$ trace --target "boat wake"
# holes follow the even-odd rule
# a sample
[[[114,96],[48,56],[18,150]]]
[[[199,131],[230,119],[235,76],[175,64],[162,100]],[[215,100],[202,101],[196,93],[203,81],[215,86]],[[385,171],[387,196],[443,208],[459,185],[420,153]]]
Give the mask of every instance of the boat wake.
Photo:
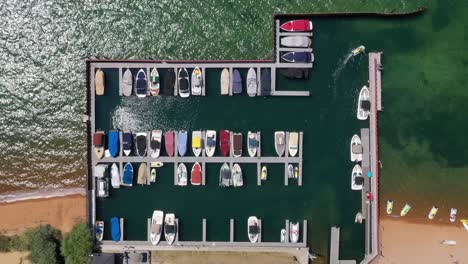
[[[350,51],[344,58],[343,58],[338,61],[338,65],[332,75],[332,82],[331,84],[333,88],[333,99],[335,99],[337,94],[336,85],[337,81],[339,78],[346,65],[353,55]]]

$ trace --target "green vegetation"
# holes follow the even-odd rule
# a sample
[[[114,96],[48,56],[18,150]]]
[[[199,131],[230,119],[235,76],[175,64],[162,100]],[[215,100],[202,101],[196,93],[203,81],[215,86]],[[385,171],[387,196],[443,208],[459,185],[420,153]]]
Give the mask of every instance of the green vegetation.
[[[61,251],[65,259],[65,263],[70,264],[81,264],[89,262],[89,254],[92,249],[92,238],[86,223],[82,222],[74,226],[70,233],[66,235],[62,242]]]

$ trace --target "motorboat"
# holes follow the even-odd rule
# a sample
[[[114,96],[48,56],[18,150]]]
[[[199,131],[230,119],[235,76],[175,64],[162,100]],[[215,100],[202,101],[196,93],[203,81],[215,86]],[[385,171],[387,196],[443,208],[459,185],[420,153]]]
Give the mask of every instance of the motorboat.
[[[95,92],[97,96],[99,96],[104,95],[105,89],[105,78],[103,70],[99,68],[96,72],[95,75]]]
[[[451,208],[450,213],[450,222],[454,222],[456,221],[457,209],[455,208]]]
[[[133,186],[133,180],[134,174],[133,165],[130,163],[126,163],[124,167],[124,170],[121,181],[121,185],[128,186]]]
[[[352,56],[355,56],[365,51],[365,46],[361,46],[363,45],[360,46],[356,48],[351,51]]]
[[[242,78],[239,71],[240,70],[234,69],[233,73],[232,84],[232,93],[235,94],[241,94],[242,92]]]
[[[176,236],[177,231],[178,233],[178,228],[177,223],[175,217],[175,215],[171,213],[169,213],[165,215],[164,224],[164,233],[166,241],[169,245],[172,245],[174,243]]]
[[[369,90],[367,86],[363,86],[359,94],[358,104],[357,109],[357,118],[360,120],[366,120],[368,117],[370,113],[370,105],[371,107],[370,100],[370,94]]]
[[[248,227],[247,232],[248,230],[248,236],[251,243],[256,243],[261,232],[258,219],[254,216],[250,216],[248,219]]]
[[[220,141],[219,141],[221,153],[224,156],[228,156],[230,151],[230,132],[227,130],[221,130],[220,133]]]
[[[357,223],[361,224],[363,220],[363,217],[361,212],[358,212],[355,217],[355,223]]]
[[[162,162],[156,161],[158,162],[152,162],[150,163],[150,167],[154,168],[158,168],[164,166],[164,163]]]
[[[108,165],[106,164],[96,164],[98,165],[94,166],[94,175],[96,178],[100,178],[107,177],[108,171]]]
[[[255,69],[251,68],[248,70],[247,77],[247,94],[251,97],[252,97],[256,96],[257,92],[257,77]]]
[[[220,82],[221,91],[221,95],[227,95],[229,94],[230,78],[230,74],[228,69],[226,68],[224,68],[221,73]]]
[[[235,187],[239,187],[243,186],[243,179],[242,172],[241,168],[239,164],[235,163],[233,166],[231,173],[232,181],[232,185]]]
[[[309,48],[311,45],[311,39],[307,36],[288,36],[280,38],[280,42],[281,46],[299,48]]]
[[[188,135],[187,131],[179,131],[177,137],[177,144],[178,152],[181,157],[186,155],[187,149]]]
[[[290,63],[310,63],[314,62],[314,55],[312,52],[296,51],[292,51],[290,52],[284,53],[281,57],[282,60]]]
[[[248,131],[248,152],[250,157],[254,157],[257,153],[258,143],[258,138],[257,133]]]
[[[283,156],[283,155],[285,151],[285,132],[283,131],[277,131],[274,133],[275,143],[275,150],[279,157]]]
[[[198,157],[199,157],[202,151],[202,132],[200,131],[193,131],[192,134],[192,150],[195,156]]]
[[[428,215],[428,218],[431,220],[433,220],[438,211],[439,208],[437,206],[433,206],[430,211]]]
[[[461,219],[460,221],[463,225],[466,231],[468,231],[468,219]]]
[[[173,96],[174,94],[175,89],[176,85],[176,74],[173,68],[169,68],[164,76],[163,83],[163,89],[162,94],[169,95]]]
[[[197,162],[192,166],[191,175],[191,184],[194,185],[200,185],[202,181],[202,169],[199,163]]]
[[[150,182],[156,182],[157,176],[157,172],[156,168],[151,167],[150,172]]]
[[[102,198],[107,198],[109,195],[109,178],[107,177],[103,177],[99,178],[96,178],[96,196]]]
[[[298,141],[299,133],[297,132],[290,132],[289,136],[288,149],[290,156],[292,157],[296,156],[296,155],[298,151]]]
[[[216,147],[216,131],[212,130],[207,130],[205,134],[205,150],[206,154],[208,157],[212,157],[214,155]]]
[[[154,67],[150,73],[150,88],[149,86],[151,96],[158,96],[160,91],[160,82],[159,73],[157,69],[155,68]]]
[[[154,209],[152,216],[150,231],[150,238],[152,245],[156,245],[160,242],[160,238],[163,230],[163,225],[164,215],[163,211],[155,210]]]
[[[292,164],[289,164],[287,169],[288,173],[288,178],[294,178],[294,168]]]
[[[309,78],[309,69],[305,68],[280,68],[282,69],[278,69],[279,73],[284,76],[288,79],[295,80],[308,80]]]
[[[145,132],[140,132],[136,133],[136,148],[137,152],[140,157],[144,157],[146,156],[147,148],[147,133]]]
[[[180,163],[178,166],[177,171],[177,185],[182,186],[186,186],[188,181],[187,176],[187,169],[184,163]]]
[[[120,175],[119,170],[119,168],[116,163],[113,163],[110,170],[111,180],[111,184],[113,188],[119,188],[121,183]]]
[[[157,158],[161,155],[160,154],[162,139],[162,131],[160,130],[154,130],[151,132],[150,141],[150,156],[153,158]]]
[[[298,166],[295,166],[294,171],[294,178],[297,179],[298,179],[299,175],[299,170]]]
[[[101,159],[104,157],[105,149],[105,132],[103,131],[96,131],[96,132],[93,137],[94,152],[97,159]]]
[[[113,241],[117,242],[121,241],[122,237],[121,233],[122,231],[120,228],[120,222],[119,218],[115,217],[112,217],[110,221],[111,225],[111,236]]]
[[[286,243],[286,229],[281,229],[280,236],[280,242],[282,243]]]
[[[104,221],[96,221],[95,226],[95,231],[96,239],[97,241],[101,241],[103,240],[104,232]]]
[[[135,93],[137,96],[138,97],[146,97],[148,88],[147,85],[147,78],[145,70],[141,69],[137,72],[137,74],[135,80]]]
[[[122,94],[125,96],[130,96],[132,95],[133,85],[133,76],[131,71],[127,68],[123,75],[122,80]]]
[[[313,25],[311,21],[306,19],[300,19],[298,20],[294,20],[288,21],[284,23],[280,26],[280,29],[284,31],[295,32],[312,31],[313,29]]]
[[[290,242],[292,243],[296,243],[298,242],[300,229],[299,224],[298,222],[290,222],[289,233],[290,231]]]
[[[392,214],[393,206],[394,201],[392,200],[388,200],[387,202],[386,211],[388,215]]]
[[[260,95],[263,96],[270,96],[271,94],[271,76],[270,69],[266,68],[264,68],[261,72],[261,88]]]
[[[122,135],[123,140],[123,144],[122,142],[123,148],[123,152],[125,156],[129,156],[131,153],[133,148],[133,144],[134,140],[133,139],[133,135],[131,132],[127,131],[128,132],[123,132],[123,137]]]
[[[361,166],[358,164],[356,164],[353,169],[352,171],[351,184],[351,189],[354,190],[362,190],[363,188],[364,183],[364,179]]]
[[[233,156],[236,157],[240,157],[242,154],[242,134],[240,133],[233,133]]]
[[[168,156],[171,157],[174,155],[175,148],[174,145],[175,144],[174,139],[174,131],[168,131],[164,133],[164,137],[165,149]]]
[[[358,162],[362,161],[363,150],[360,137],[356,134],[352,137],[350,145],[350,153],[351,161],[354,162]]]
[[[110,130],[108,134],[108,146],[111,157],[117,157],[119,153],[119,132],[116,130]]]
[[[407,202],[401,211],[400,214],[400,216],[404,216],[410,211],[411,207]]]
[[[181,98],[186,98],[190,96],[190,82],[188,72],[186,68],[180,68],[178,72],[178,84],[179,94]]]
[[[265,181],[266,179],[267,181],[267,175],[268,177],[267,171],[267,167],[265,166],[263,166],[261,172],[261,180]]]
[[[137,184],[138,184],[142,185],[147,184],[148,175],[147,172],[147,167],[146,163],[140,163],[138,171]]]
[[[219,185],[223,187],[228,187],[232,185],[232,179],[231,170],[228,164],[226,163],[224,163],[220,169],[219,181]]]
[[[196,67],[192,73],[191,80],[191,89],[192,95],[201,95],[202,93],[203,81],[202,72],[199,67]]]

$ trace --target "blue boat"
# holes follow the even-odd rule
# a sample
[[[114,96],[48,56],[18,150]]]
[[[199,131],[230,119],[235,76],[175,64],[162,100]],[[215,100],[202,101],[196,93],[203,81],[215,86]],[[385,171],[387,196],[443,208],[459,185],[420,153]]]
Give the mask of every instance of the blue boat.
[[[133,165],[130,163],[126,163],[124,167],[123,176],[122,178],[121,185],[128,186],[132,186],[133,184],[133,180],[134,174]]]
[[[242,78],[239,71],[236,69],[234,69],[233,74],[232,86],[232,90],[233,94],[238,94],[242,93]]]
[[[294,63],[308,63],[313,62],[313,54],[310,52],[289,52],[287,53],[286,53],[281,57],[284,61]]]
[[[133,144],[133,134],[130,132],[124,132],[123,135],[123,151],[126,156],[129,156],[132,150]]]
[[[261,75],[261,96],[269,96],[271,93],[271,77],[270,70],[266,68],[262,70]]]
[[[187,131],[179,131],[177,137],[177,144],[178,152],[180,156],[185,156],[187,149],[188,135]]]
[[[137,74],[136,76],[135,87],[135,92],[138,97],[146,97],[147,95],[147,77],[145,71],[142,69],[140,69]]]
[[[108,146],[111,157],[115,157],[118,156],[119,152],[119,132],[116,130],[110,130],[108,134]]]
[[[111,232],[112,240],[116,242],[119,242],[121,238],[120,222],[118,217],[112,217],[110,221],[111,223]]]

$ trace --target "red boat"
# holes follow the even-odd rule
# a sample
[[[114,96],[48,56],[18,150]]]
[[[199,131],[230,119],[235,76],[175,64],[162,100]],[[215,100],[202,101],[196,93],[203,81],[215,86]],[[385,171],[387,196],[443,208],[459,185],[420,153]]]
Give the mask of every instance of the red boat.
[[[312,23],[310,20],[307,20],[303,19],[305,20],[294,20],[286,22],[280,26],[281,29],[285,31],[312,31],[313,28]]]
[[[202,180],[202,173],[200,164],[197,162],[193,165],[191,173],[191,184],[194,185],[200,185]]]
[[[168,131],[164,133],[164,137],[165,145],[166,152],[169,157],[172,157],[174,154],[174,131]]]
[[[219,143],[220,145],[221,153],[223,156],[227,156],[229,155],[230,147],[230,132],[227,130],[221,130],[220,133],[220,138]]]

